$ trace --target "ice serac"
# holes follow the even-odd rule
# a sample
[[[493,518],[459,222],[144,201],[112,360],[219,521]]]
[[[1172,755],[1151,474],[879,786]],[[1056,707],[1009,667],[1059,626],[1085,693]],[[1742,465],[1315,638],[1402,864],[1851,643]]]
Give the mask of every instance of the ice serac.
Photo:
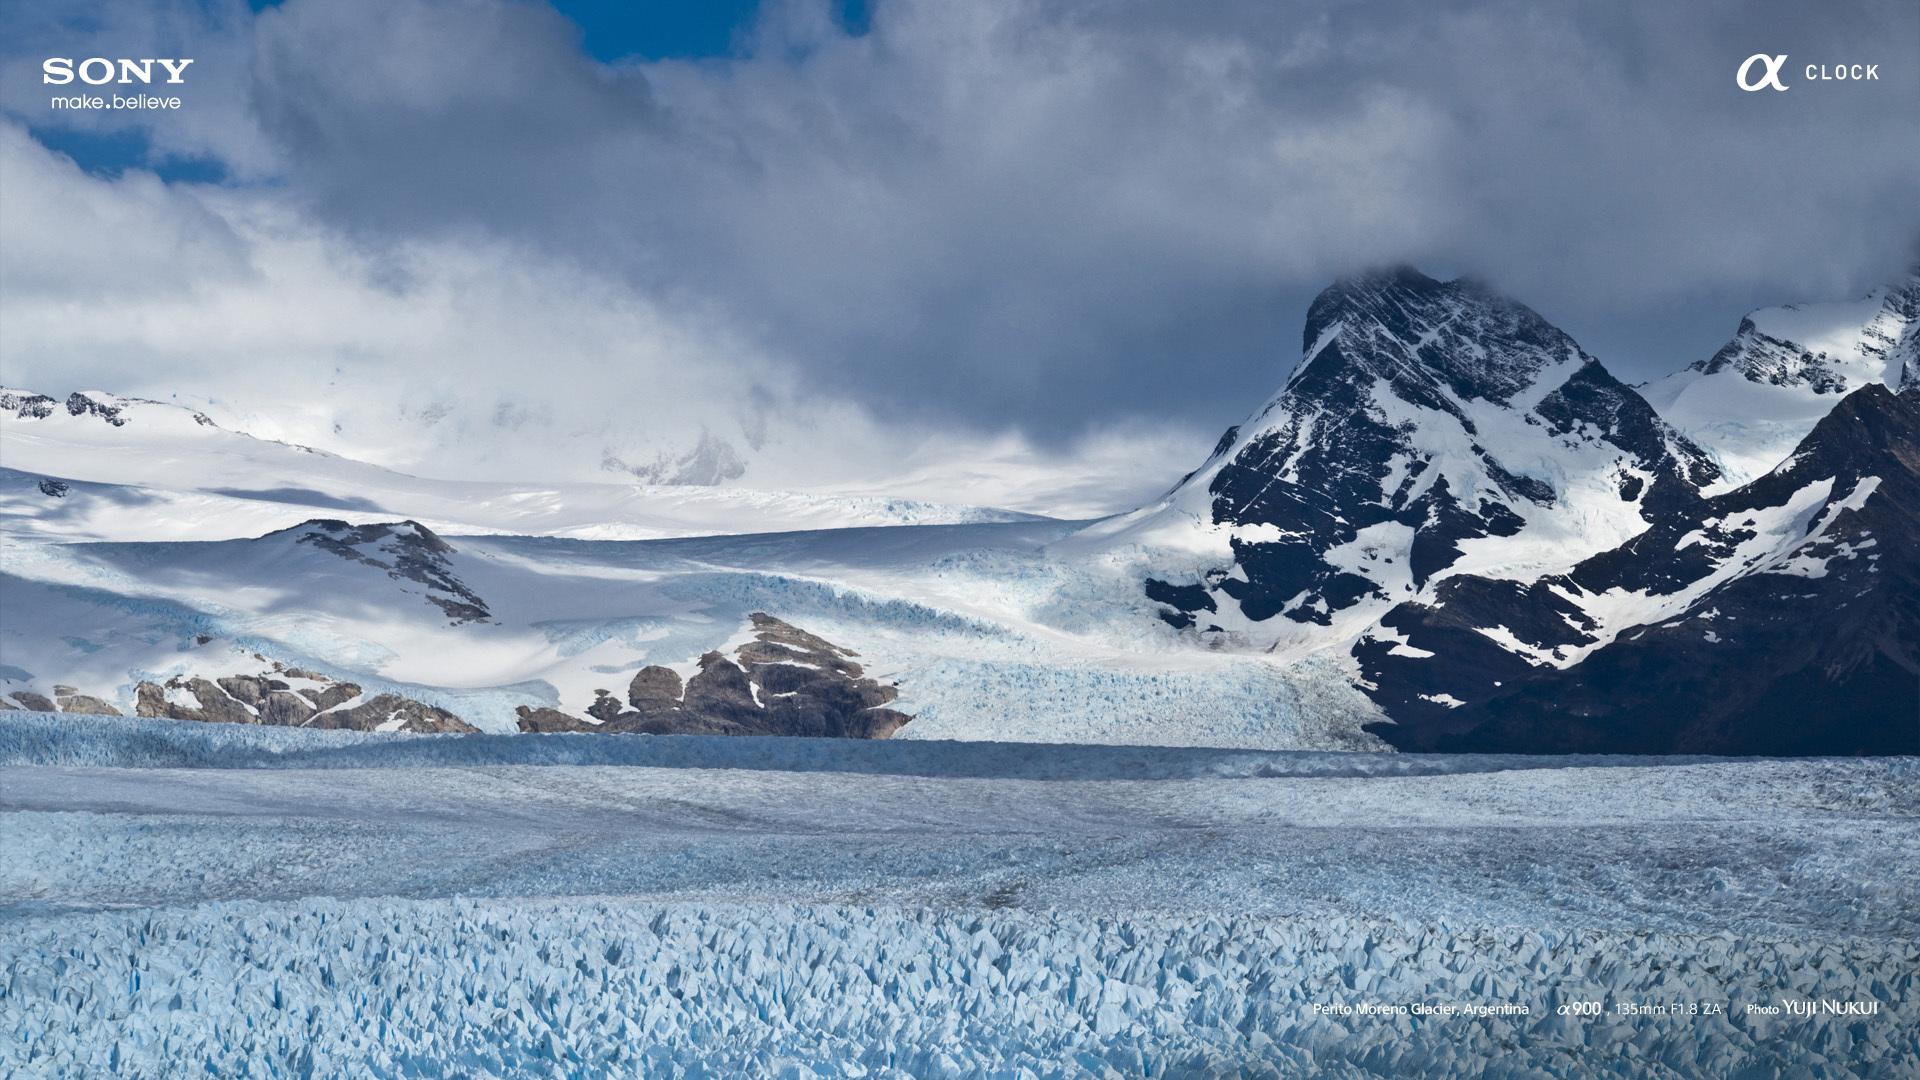
[[[1160,503],[1106,528],[1152,545],[1185,528],[1190,548],[1213,543],[1222,557],[1195,580],[1171,574],[1148,581],[1149,595],[1175,627],[1246,635],[1253,643],[1349,641],[1394,605],[1421,594],[1446,575],[1476,570],[1526,580],[1563,569],[1646,528],[1652,520],[1690,507],[1718,473],[1709,458],[1565,334],[1530,309],[1475,282],[1436,280],[1402,267],[1344,280],[1324,291],[1309,308],[1301,361],[1281,393],[1223,438],[1213,455]]]
[[[1444,582],[1430,601],[1403,605],[1384,618],[1381,634],[1356,648],[1371,693],[1395,720],[1372,730],[1404,748],[1552,752],[1771,754],[1908,754],[1920,752],[1920,558],[1911,541],[1920,534],[1920,388],[1896,392],[1874,381],[1853,392],[1817,424],[1780,467],[1751,483],[1660,521],[1645,533],[1562,574],[1524,585],[1467,575]]]
[[[1841,399],[1864,386],[1877,383],[1896,390],[1920,385],[1920,266],[1913,267],[1902,280],[1854,301],[1793,305],[1757,310],[1743,318],[1734,337],[1714,355],[1645,388],[1646,395],[1667,419],[1712,453],[1723,469],[1722,491],[1747,482],[1775,468]]]

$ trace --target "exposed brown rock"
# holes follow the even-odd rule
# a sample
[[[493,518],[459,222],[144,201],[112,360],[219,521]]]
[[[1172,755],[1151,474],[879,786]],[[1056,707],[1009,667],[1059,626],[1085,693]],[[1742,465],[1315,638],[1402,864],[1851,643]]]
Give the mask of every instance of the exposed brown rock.
[[[780,735],[886,739],[912,718],[884,707],[897,698],[897,688],[866,677],[854,653],[765,613],[754,613],[755,638],[728,657],[716,651],[700,657],[698,672],[684,683],[669,667],[649,666],[636,673],[627,691],[631,709],[621,710],[613,696],[603,691],[587,711],[597,724],[551,708],[520,709],[520,731],[679,734]]]
[[[653,665],[642,668],[634,677],[629,686],[628,693],[629,703],[637,709],[644,711],[650,708],[678,707],[684,695],[684,688],[682,680],[678,673],[667,667]]]
[[[300,669],[283,669],[276,663],[272,671],[254,675],[235,675],[212,680],[195,677],[170,679],[164,686],[148,681],[136,685],[137,716],[195,721],[369,731],[399,719],[397,730],[414,733],[471,733],[478,730],[451,712],[397,694],[383,693],[352,706],[347,705],[364,693],[358,684],[333,681],[317,673]],[[322,687],[295,690],[279,675],[324,683]],[[188,692],[195,703],[190,705],[169,699],[168,690]]]
[[[59,696],[60,711],[64,713],[93,715],[116,716],[122,715],[118,709],[100,698],[75,692],[70,692]],[[63,688],[55,688],[57,692]]]
[[[303,725],[308,727],[365,731],[375,730],[395,719],[403,721],[394,730],[411,733],[474,733],[479,730],[448,711],[391,693],[384,693],[351,708],[339,708],[317,714]]]
[[[329,683],[319,689],[303,688],[297,692],[311,702],[315,711],[326,711],[353,699],[362,693],[362,688],[356,684],[348,682]],[[308,675],[304,677],[324,681],[322,676]]]
[[[596,698],[594,703],[588,707],[587,714],[591,717],[604,721],[615,719],[622,712],[622,707],[619,701],[611,696],[608,691],[601,689],[596,691]]]
[[[594,726],[559,710],[544,707],[534,708],[519,706],[516,710],[519,731],[530,733],[546,733],[597,730]]]

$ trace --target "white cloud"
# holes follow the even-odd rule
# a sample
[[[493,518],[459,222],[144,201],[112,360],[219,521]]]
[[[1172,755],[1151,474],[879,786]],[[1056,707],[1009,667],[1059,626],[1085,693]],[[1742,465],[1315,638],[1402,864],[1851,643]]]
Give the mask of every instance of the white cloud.
[[[1123,508],[1142,482],[1136,466],[1168,437],[1090,440],[1088,460],[1038,450],[1015,433],[988,434],[953,425],[888,424],[847,395],[813,392],[793,378],[794,367],[756,350],[695,303],[674,304],[639,294],[629,283],[496,239],[466,236],[366,247],[309,219],[279,196],[212,186],[165,185],[137,170],[113,181],[88,176],[9,126],[0,126],[0,167],[8,181],[0,244],[7,253],[0,382],[46,391],[95,388],[192,404],[241,429],[427,475],[535,480],[623,478],[610,459],[637,466],[683,455],[706,435],[726,441],[746,462],[741,482],[766,487],[895,494],[1085,515]]]
[[[929,484],[975,489],[979,461],[1105,452],[1116,476],[1263,400],[1293,361],[1303,304],[1333,274],[1404,259],[1487,276],[1567,325],[1627,378],[1650,376],[1708,354],[1746,306],[1860,290],[1901,261],[1920,222],[1916,71],[1888,61],[1883,83],[1748,96],[1732,86],[1738,59],[1766,45],[1809,55],[1868,52],[1920,32],[1920,10],[1889,0],[1818,11],[1794,3],[1550,7],[1514,0],[1467,5],[1227,4],[881,1],[870,34],[848,37],[816,2],[773,3],[741,55],[708,61],[602,65],[584,54],[573,26],[538,4],[477,0],[293,0],[260,13],[160,0],[116,13],[88,43],[150,38],[200,50],[204,82],[190,115],[145,118],[159,152],[212,154],[231,165],[234,183],[219,188],[86,180],[9,139],[6,275],[9,373],[190,387],[321,441],[336,437],[405,464],[493,454],[492,469],[533,467],[526,444],[569,468],[596,468],[604,448],[633,463],[715,436],[766,445],[747,480],[861,485],[904,470]],[[14,76],[67,24],[34,19],[0,66],[9,114],[39,124]]]
[[[0,106],[15,117],[37,126],[75,129],[95,135],[134,131],[150,139],[155,158],[215,160],[236,177],[255,180],[271,176],[280,165],[270,136],[252,119],[253,16],[245,0],[150,0],[99,4],[96,0],[36,0],[29,4],[8,4],[0,21],[5,43],[0,49]],[[184,82],[165,91],[183,99],[184,108],[163,115],[125,110],[49,111],[47,101],[58,90],[74,94],[78,87],[52,87],[42,83],[41,61],[48,57],[161,57],[193,59]]]

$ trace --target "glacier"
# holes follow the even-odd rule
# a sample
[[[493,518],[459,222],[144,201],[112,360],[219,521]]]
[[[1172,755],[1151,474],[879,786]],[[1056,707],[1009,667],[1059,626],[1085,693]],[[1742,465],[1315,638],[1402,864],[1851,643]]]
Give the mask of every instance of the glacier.
[[[14,1075],[715,1076],[883,1077],[1904,1076],[1920,1064],[1920,763],[1910,759],[1597,758],[769,738],[380,734],[11,712],[0,716],[0,1072]],[[1619,1015],[1617,1005],[1684,1002],[1725,1009],[1677,1020]],[[1747,1012],[1829,999],[1874,1009],[1868,1017]],[[1603,1015],[1565,1015],[1587,1001]]]
[[[1736,942],[1722,937],[1420,927],[1355,918],[1306,925],[1238,917],[1177,919],[838,907],[390,900],[215,904],[176,910],[20,921],[0,927],[0,954],[7,956],[0,1067],[49,1074],[176,1075],[572,1077],[584,1075],[830,1077],[1390,1077],[1410,1074],[1502,1077],[1899,1076],[1916,1060],[1913,1026],[1743,1015],[1746,1002],[1861,996],[1900,1004],[1920,952],[1912,943],[1810,950],[1791,942]],[[1731,1001],[1729,1012],[1667,1027],[1588,1023],[1555,1013],[1566,1001],[1682,1000],[1707,994]],[[1463,1005],[1488,995],[1528,1007],[1527,1015],[1440,1019],[1316,1014],[1314,1006],[1350,998]]]

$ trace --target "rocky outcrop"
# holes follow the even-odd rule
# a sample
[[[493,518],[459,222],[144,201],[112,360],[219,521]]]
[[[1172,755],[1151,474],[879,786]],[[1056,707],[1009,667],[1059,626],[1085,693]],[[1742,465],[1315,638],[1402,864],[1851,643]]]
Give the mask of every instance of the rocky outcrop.
[[[60,712],[66,713],[114,716],[121,715],[120,711],[100,698],[79,693],[73,686],[57,685],[54,689]]]
[[[32,420],[44,419],[52,415],[59,402],[46,395],[25,391],[0,388],[0,412],[10,413],[15,419]]]
[[[53,698],[34,691],[23,689],[9,691],[0,697],[0,710],[22,710],[38,712],[57,712],[77,714],[114,716],[122,715],[119,710],[100,698],[80,693],[76,688],[64,685],[55,685]]]
[[[409,581],[426,586],[425,600],[444,611],[453,625],[488,621],[493,617],[485,602],[456,576],[449,558],[456,550],[428,528],[412,520],[355,526],[341,520],[315,519],[286,531],[296,535],[296,543],[309,545],[348,560],[381,570],[396,581]]]
[[[301,726],[324,729],[367,730],[383,730],[416,733],[475,733],[477,729],[448,711],[391,693],[383,693],[356,705],[319,712]]]
[[[41,694],[30,691],[21,690],[12,692],[9,696],[15,708],[41,712],[54,712],[59,710],[52,700]]]
[[[367,697],[358,684],[335,681],[317,673],[274,663],[269,672],[209,679],[200,677],[175,677],[162,684],[144,680],[136,686],[137,716],[194,721],[369,731],[379,730],[418,733],[471,733],[478,730],[451,712],[390,692]]]
[[[867,677],[854,653],[764,612],[751,615],[755,637],[728,656],[716,650],[699,657],[697,672],[684,681],[676,671],[659,665],[644,667],[629,681],[625,705],[604,689],[582,719],[552,708],[520,708],[518,725],[523,732],[580,732],[673,734],[772,735],[886,739],[912,718],[886,707],[897,698],[897,687]]]
[[[116,427],[125,426],[128,421],[122,414],[123,406],[119,401],[108,395],[73,392],[66,401],[66,408],[69,414],[75,416],[93,415]]]

